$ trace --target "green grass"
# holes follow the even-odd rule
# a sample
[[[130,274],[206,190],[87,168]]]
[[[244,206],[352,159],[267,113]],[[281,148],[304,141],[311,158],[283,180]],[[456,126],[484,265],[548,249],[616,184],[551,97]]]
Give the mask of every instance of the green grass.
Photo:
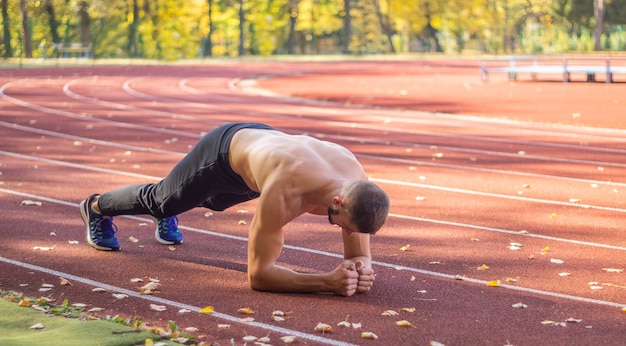
[[[160,336],[147,331],[141,331],[122,324],[107,320],[100,319],[96,320],[87,320],[80,310],[62,306],[51,307],[48,313],[36,310],[31,307],[24,307],[15,302],[0,298],[0,345],[7,346],[42,345],[57,346],[82,346],[86,345],[103,346],[121,346],[144,345],[148,338],[160,345],[180,345],[168,340],[162,340]],[[43,325],[44,329],[31,329],[31,327],[39,323]]]

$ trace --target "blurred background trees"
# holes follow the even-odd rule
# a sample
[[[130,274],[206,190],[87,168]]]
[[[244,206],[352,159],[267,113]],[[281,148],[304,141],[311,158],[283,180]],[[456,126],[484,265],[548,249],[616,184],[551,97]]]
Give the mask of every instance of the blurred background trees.
[[[626,0],[190,0],[184,1],[162,0],[0,0],[2,6],[0,52],[2,57],[52,57],[60,55],[82,55],[87,48],[92,57],[101,58],[125,57],[170,60],[204,57],[228,57],[252,55],[299,54],[385,54],[419,52],[507,54],[606,51],[626,51]]]

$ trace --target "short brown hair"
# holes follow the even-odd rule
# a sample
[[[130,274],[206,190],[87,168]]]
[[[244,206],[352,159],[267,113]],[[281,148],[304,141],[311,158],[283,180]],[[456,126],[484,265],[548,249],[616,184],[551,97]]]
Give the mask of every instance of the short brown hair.
[[[389,208],[390,204],[388,195],[377,185],[368,181],[357,181],[350,186],[346,194],[347,204],[351,217],[351,222],[358,228],[358,232],[374,234],[382,227],[385,222],[389,212]]]

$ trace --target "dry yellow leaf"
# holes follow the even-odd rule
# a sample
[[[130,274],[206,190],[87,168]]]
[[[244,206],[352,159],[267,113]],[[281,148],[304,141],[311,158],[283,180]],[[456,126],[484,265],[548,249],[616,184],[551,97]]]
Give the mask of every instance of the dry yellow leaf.
[[[333,328],[329,325],[324,323],[319,322],[314,329],[314,331],[324,333],[331,333],[333,332]]]
[[[139,288],[139,293],[143,295],[149,295],[153,294],[153,292],[157,291],[161,285],[160,283],[151,281],[145,285]]]
[[[248,315],[253,315],[254,313],[254,311],[249,307],[245,307],[247,308],[239,308],[237,311],[238,313]]]
[[[412,323],[408,321],[404,320],[401,320],[396,322],[396,325],[402,327],[413,327]]]
[[[198,311],[200,312],[198,313],[203,314],[211,314],[215,311],[214,310],[213,306],[206,306]]]
[[[152,346],[154,345],[154,341],[150,338],[147,338],[144,343],[144,346]]]
[[[487,283],[487,287],[496,287],[500,286],[501,282],[500,280],[492,280]]]
[[[623,269],[609,268],[602,268],[602,270],[608,273],[622,273],[624,271]]]
[[[387,310],[380,314],[383,316],[395,316],[399,315],[399,313],[393,310]]]
[[[350,327],[351,325],[351,323],[347,321],[342,321],[337,324],[338,327]]]
[[[402,246],[399,250],[402,252],[409,251],[410,248],[410,244],[406,244],[408,245]]]
[[[623,307],[622,310],[623,313],[626,313],[626,307]]]
[[[487,270],[490,268],[485,264],[483,264],[483,265],[477,268],[477,270]]]
[[[554,219],[558,218],[558,215],[556,213],[552,213],[550,216],[550,218]]]
[[[478,242],[479,240],[479,238],[473,237],[472,238],[471,236],[470,241],[473,241]]]
[[[60,281],[61,286],[62,285],[66,285],[73,286],[73,284],[68,280],[62,277],[59,277]]]
[[[284,336],[279,339],[284,343],[288,343],[286,344],[292,343],[296,341],[296,337],[294,336]]]
[[[150,304],[150,308],[153,310],[158,311],[165,311],[167,309],[166,306],[153,304]]]
[[[129,239],[131,242],[135,243],[139,242],[139,239],[136,238],[132,236],[130,236]]]
[[[405,308],[400,309],[405,312],[412,313],[416,311],[416,308],[414,307],[409,308],[405,307]]]
[[[361,334],[361,338],[366,339],[371,339],[375,340],[378,339],[378,336],[372,332],[362,332]]]
[[[23,307],[29,307],[31,306],[31,302],[30,299],[26,298],[19,301],[18,306]]]

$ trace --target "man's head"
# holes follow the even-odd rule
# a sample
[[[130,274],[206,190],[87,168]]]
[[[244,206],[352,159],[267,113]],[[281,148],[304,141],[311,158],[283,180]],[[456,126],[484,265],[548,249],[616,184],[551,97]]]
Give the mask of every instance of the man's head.
[[[357,227],[356,231],[360,233],[365,233],[374,234],[382,227],[385,222],[389,212],[389,206],[390,204],[388,195],[378,186],[368,181],[355,181],[345,185],[342,192],[341,203],[343,208],[348,212],[350,223]],[[338,214],[337,210],[329,208],[329,220],[332,224],[331,215]]]

